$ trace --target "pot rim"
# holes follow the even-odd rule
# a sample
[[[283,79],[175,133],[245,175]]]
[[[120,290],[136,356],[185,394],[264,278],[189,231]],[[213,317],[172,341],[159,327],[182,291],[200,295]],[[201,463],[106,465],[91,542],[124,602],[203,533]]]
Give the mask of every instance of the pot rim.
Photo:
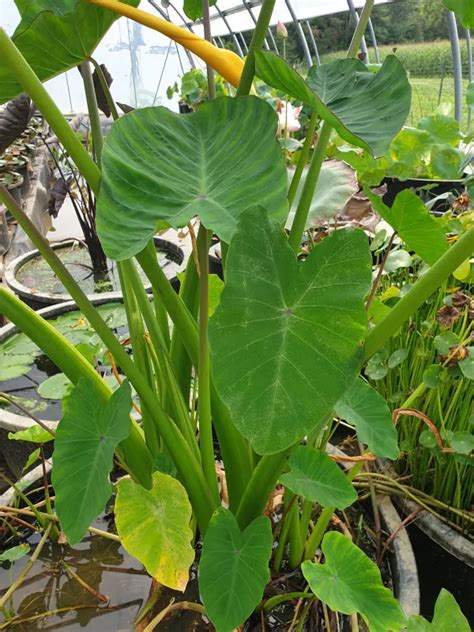
[[[34,259],[42,256],[38,250],[34,249],[15,258],[7,265],[4,271],[4,279],[9,288],[19,297],[31,301],[47,305],[61,304],[70,300],[70,296],[67,292],[62,294],[38,291],[34,291],[21,283],[17,280],[16,276],[22,266]],[[120,300],[122,297],[122,291],[113,291],[109,292],[87,294],[87,298],[92,301],[96,300],[100,297],[106,300]],[[63,241],[51,244],[52,250],[59,250],[77,244],[82,245],[81,241],[77,239],[68,239]],[[186,264],[186,258],[182,249],[178,245],[170,241],[168,242],[179,249],[183,254],[182,262],[179,265],[177,272],[182,272]],[[151,289],[151,284],[147,282],[144,286],[147,292]],[[177,276],[168,276],[169,281],[174,280]],[[162,242],[168,240],[161,238],[155,238]]]

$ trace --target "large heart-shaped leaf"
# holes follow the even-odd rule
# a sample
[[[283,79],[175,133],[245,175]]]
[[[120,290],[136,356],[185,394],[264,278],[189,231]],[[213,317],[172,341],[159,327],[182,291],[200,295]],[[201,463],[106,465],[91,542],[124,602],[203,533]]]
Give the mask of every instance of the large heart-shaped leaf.
[[[216,511],[211,519],[204,539],[199,571],[199,588],[206,613],[218,632],[231,632],[246,620],[261,600],[265,586],[270,577],[269,564],[272,548],[272,533],[270,520],[263,516],[256,518],[242,533],[234,516],[230,511],[221,508]]]
[[[370,286],[371,265],[367,239],[362,231],[338,230],[317,245],[304,263],[299,263],[278,223],[271,221],[264,209],[257,207],[243,213],[231,244],[226,264],[226,281],[219,306],[210,322],[210,339],[215,383],[232,416],[234,423],[259,454],[274,454],[292,445],[323,421],[355,378],[360,366],[362,347],[367,325],[364,298]]]
[[[358,376],[336,405],[335,410],[338,416],[355,426],[359,440],[368,446],[369,450],[378,456],[392,459],[396,459],[399,454],[397,439],[397,433],[392,418],[390,410],[384,398],[373,388]]]
[[[398,602],[388,588],[384,587],[378,567],[347,537],[337,532],[328,532],[323,539],[322,548],[325,559],[325,564],[318,564],[308,561],[303,562],[302,567],[303,574],[313,593],[333,610],[348,614],[359,613],[367,624],[371,632],[383,632],[400,630],[406,625],[406,618]]]
[[[115,13],[78,0],[36,0],[32,2],[21,2],[17,4],[23,18],[14,33],[12,39],[41,81],[45,81],[85,61],[93,52],[100,41],[117,17]],[[21,93],[23,89],[12,71],[0,61],[0,103],[6,102]],[[138,7],[139,0],[120,0],[126,4]]]
[[[450,10],[452,11],[459,17],[464,28],[469,29],[474,28],[474,4],[473,0],[443,0],[444,5]]]
[[[448,630],[452,630],[458,632],[471,632],[471,628],[454,597],[450,592],[443,588],[440,592],[436,601],[432,622],[430,623],[423,617],[419,615],[411,616],[408,621],[407,632],[443,632]]]
[[[342,59],[319,66],[313,66],[309,71],[306,81],[285,61],[273,53],[260,51],[256,55],[256,73],[266,83],[311,106],[318,112],[319,116],[333,126],[342,138],[353,144],[369,149],[375,156],[382,156],[389,148],[390,142],[404,124],[410,111],[411,99],[411,88],[405,71],[400,61],[393,55],[387,56],[380,70],[374,74],[358,59]]]
[[[398,193],[391,208],[385,205],[379,196],[371,192],[368,187],[364,187],[365,192],[377,212],[384,220],[388,222],[410,249],[414,250],[424,261],[431,265],[437,261],[446,251],[448,247],[445,231],[442,226],[430,214],[424,203],[413,191],[406,189]]]
[[[286,171],[282,154],[275,136],[277,124],[276,114],[266,102],[253,96],[235,98],[223,97],[205,104],[196,112],[183,116],[161,107],[141,109],[128,114],[115,123],[108,136],[103,155],[103,180],[97,208],[97,227],[105,251],[111,258],[121,260],[136,254],[145,247],[160,219],[176,228],[187,224],[193,216],[198,215],[207,228],[211,229],[227,242],[231,239],[239,214],[247,208],[257,203],[265,205],[276,219],[283,222],[287,213],[286,188]]]
[[[56,509],[63,530],[71,545],[80,541],[86,532],[92,521],[104,508],[112,493],[112,488],[109,477],[113,464],[114,450],[120,442],[127,438],[131,430],[130,410],[132,405],[130,385],[125,380],[105,404],[91,381],[82,377],[77,384],[63,400],[63,414],[56,431],[53,459],[52,481],[56,496]]]
[[[339,509],[343,509],[351,505],[357,498],[357,494],[353,486],[343,472],[335,462],[321,450],[316,450],[307,446],[298,446],[292,450],[289,460],[290,472],[283,474],[280,478],[281,483],[294,493],[302,496],[306,499],[326,507],[335,507]]]
[[[121,479],[117,485],[117,496],[115,506],[116,523],[118,532],[125,549],[142,563],[150,575],[158,582],[172,589],[184,591],[188,581],[190,567],[194,559],[194,550],[191,544],[193,533],[190,527],[192,509],[185,489],[179,481],[166,474],[155,472],[152,479],[152,488],[148,490],[127,478]]]

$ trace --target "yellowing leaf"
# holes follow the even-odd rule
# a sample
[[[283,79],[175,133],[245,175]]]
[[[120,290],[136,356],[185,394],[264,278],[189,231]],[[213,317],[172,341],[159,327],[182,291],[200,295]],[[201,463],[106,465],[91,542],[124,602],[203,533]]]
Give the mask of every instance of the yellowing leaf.
[[[124,548],[141,562],[152,577],[162,584],[175,590],[184,591],[188,582],[189,568],[194,560],[194,550],[191,545],[193,533],[190,527],[192,509],[185,490],[179,481],[161,472],[154,472],[152,487],[149,491],[128,478],[121,479],[116,486],[118,490],[115,507],[117,529]]]
[[[468,278],[468,277],[470,273],[471,264],[469,259],[466,259],[453,273],[453,275],[457,280],[462,281]]]

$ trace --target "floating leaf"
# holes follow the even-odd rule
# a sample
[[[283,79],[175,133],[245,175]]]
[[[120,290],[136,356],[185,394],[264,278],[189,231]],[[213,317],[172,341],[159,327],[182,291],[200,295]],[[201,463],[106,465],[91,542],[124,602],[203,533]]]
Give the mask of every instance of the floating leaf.
[[[431,624],[425,618],[420,615],[414,615],[409,618],[407,632],[445,632],[452,630],[458,632],[471,632],[471,628],[454,597],[450,592],[443,588],[440,592],[435,604],[434,614]]]
[[[334,506],[338,509],[343,509],[354,503],[357,498],[357,494],[353,486],[344,473],[334,461],[322,451],[306,446],[298,446],[292,450],[289,460],[290,472],[283,474],[279,481],[295,494],[302,496],[306,499],[326,507]]]
[[[392,459],[396,459],[399,454],[396,431],[390,410],[384,398],[372,387],[358,376],[336,405],[335,409],[338,416],[355,426],[359,440],[368,446],[369,450],[378,456]]]
[[[50,441],[54,438],[52,434],[46,431],[45,429],[38,425],[34,424],[27,429],[15,432],[8,432],[8,439],[12,440],[33,442],[34,443],[46,443]]]
[[[12,562],[16,561],[20,559],[29,553],[30,547],[28,544],[24,543],[6,550],[0,554],[0,562]]]
[[[413,191],[406,189],[397,194],[391,209],[383,203],[380,197],[364,187],[366,193],[378,214],[394,228],[409,248],[413,250],[425,261],[432,266],[446,251],[448,246],[445,232],[443,228],[430,214],[424,203]]]
[[[275,137],[277,118],[271,106],[256,96],[234,98],[223,97],[202,105],[196,112],[183,116],[161,107],[143,108],[121,117],[113,126],[108,135],[103,154],[103,176],[97,211],[97,227],[105,252],[113,259],[125,259],[141,251],[155,232],[157,222],[162,221],[176,228],[187,224],[192,217],[199,215],[204,225],[227,242],[231,240],[239,215],[247,208],[258,203],[267,206],[276,220],[283,222],[287,214],[286,187],[286,170],[281,151]]]
[[[404,125],[410,109],[411,97],[411,88],[404,68],[399,60],[393,55],[387,56],[380,70],[374,74],[358,59],[343,59],[310,68],[306,82],[286,61],[271,52],[260,51],[255,54],[257,75],[269,85],[313,107],[324,120],[334,127],[340,136],[350,143],[370,150],[373,155],[382,156],[388,151],[391,141]]]
[[[93,520],[104,508],[112,493],[112,489],[109,476],[113,466],[113,456],[115,449],[120,442],[127,438],[131,430],[130,410],[131,406],[131,388],[127,381],[122,384],[105,404],[91,381],[83,377],[63,400],[63,414],[57,429],[53,457],[52,481],[56,496],[56,509],[63,530],[72,546],[81,540]]]
[[[226,281],[219,306],[211,320],[209,332],[216,386],[229,409],[235,424],[259,454],[274,454],[292,445],[323,422],[356,375],[360,367],[363,340],[368,326],[363,300],[370,287],[371,269],[367,239],[362,231],[338,230],[316,246],[303,264],[298,262],[279,224],[272,222],[264,209],[257,207],[243,213],[229,250],[226,265]]]
[[[263,516],[256,518],[242,533],[231,511],[219,508],[211,519],[204,539],[199,571],[199,587],[206,614],[219,632],[231,632],[247,619],[261,600],[265,586],[270,577],[269,564],[272,548],[272,533],[270,520]]]
[[[34,359],[33,355],[10,355],[1,350],[0,353],[0,381],[5,381],[23,376],[29,372]]]
[[[43,382],[42,382],[38,388],[38,393],[43,399],[61,400],[72,386],[72,382],[67,377],[64,373],[59,373],[48,378]]]
[[[318,564],[308,561],[303,562],[302,567],[303,574],[314,594],[334,611],[350,614],[359,613],[367,624],[371,632],[383,632],[400,630],[406,625],[406,618],[400,606],[390,590],[383,586],[379,568],[347,537],[337,532],[328,532],[322,541],[322,549],[325,559],[325,564]]]
[[[78,0],[38,0],[26,3],[21,9],[22,19],[11,38],[41,81],[45,81],[79,64],[88,59],[102,38],[118,16],[112,12]],[[8,101],[24,91],[14,74],[7,65],[3,64],[0,68],[0,103]],[[125,5],[138,6],[140,0],[121,0]],[[78,30],[77,24],[82,25]]]
[[[158,582],[175,590],[184,591],[188,582],[189,568],[194,560],[194,550],[191,545],[193,534],[190,525],[192,510],[186,491],[180,482],[168,475],[154,471],[152,478],[152,487],[149,491],[129,478],[122,478],[117,485],[117,496],[115,506],[115,513],[117,529],[123,545],[127,551],[144,565],[148,573]]]

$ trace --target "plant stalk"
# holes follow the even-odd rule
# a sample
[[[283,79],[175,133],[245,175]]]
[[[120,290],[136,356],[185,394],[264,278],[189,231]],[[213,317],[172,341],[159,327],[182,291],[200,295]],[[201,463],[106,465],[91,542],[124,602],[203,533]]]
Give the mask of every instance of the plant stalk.
[[[298,162],[290,185],[287,198],[290,210],[292,207],[304,169],[307,164],[315,131],[318,123],[318,114],[314,111],[311,116],[308,126],[308,129],[304,144],[299,156]]]
[[[199,241],[198,245],[199,251],[200,279],[199,335],[198,386],[199,441],[203,469],[211,491],[218,503],[220,502],[215,465],[211,412],[210,379],[210,366],[208,336],[208,325],[209,303],[208,291],[209,287],[209,231],[202,227],[199,232]],[[207,5],[207,0],[203,1]]]
[[[381,349],[388,340],[403,324],[438,288],[465,260],[472,256],[474,249],[474,227],[472,227],[438,259],[434,265],[422,276],[416,282],[407,294],[403,296],[385,317],[368,333],[365,344],[364,362],[366,361],[380,349]]]
[[[92,135],[92,145],[98,167],[101,168],[102,153],[104,144],[99,110],[89,61],[85,61],[80,66],[80,70],[83,81],[87,104],[89,117],[89,122]]]
[[[248,53],[245,62],[240,81],[236,94],[236,96],[241,96],[248,95],[251,89],[255,73],[255,51],[259,51],[262,47],[267,33],[274,8],[276,0],[264,0],[260,12],[253,34]]]

